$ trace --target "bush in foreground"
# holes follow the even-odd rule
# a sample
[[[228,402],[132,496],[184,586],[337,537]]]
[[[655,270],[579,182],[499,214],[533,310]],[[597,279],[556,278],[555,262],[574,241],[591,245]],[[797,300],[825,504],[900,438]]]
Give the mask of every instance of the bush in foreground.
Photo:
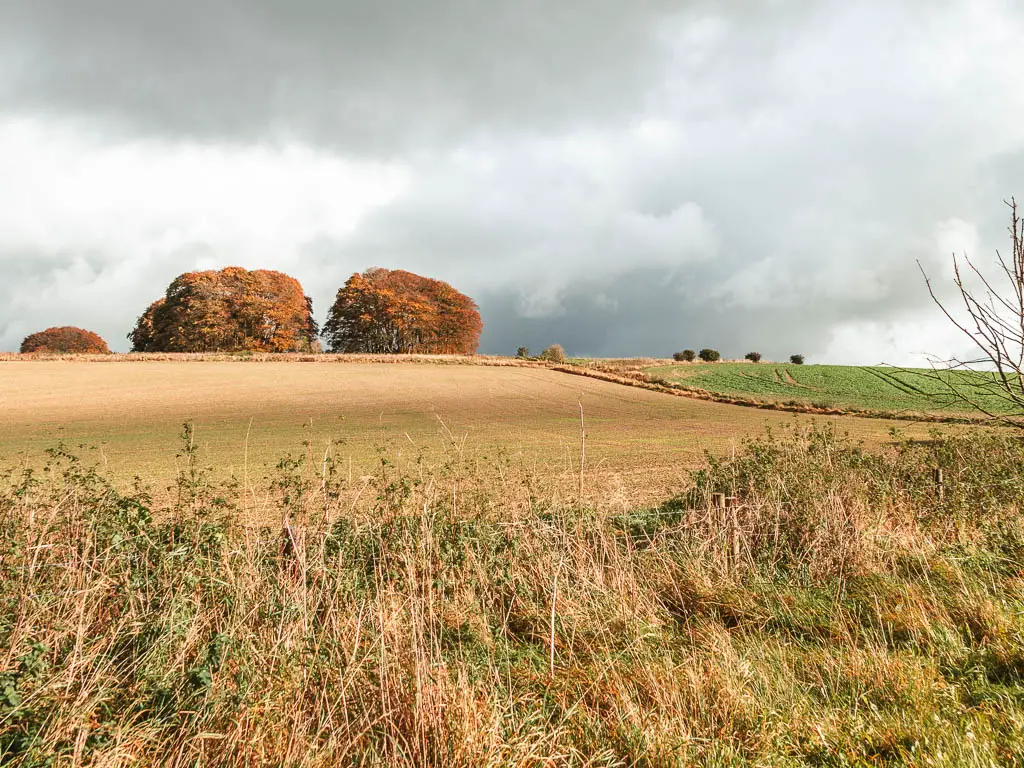
[[[720,358],[720,354],[717,350],[706,348],[700,351],[698,355],[701,360],[705,362],[717,362]]]
[[[377,490],[362,507],[350,503],[343,472],[328,461],[285,458],[267,490],[272,516],[289,519],[287,528],[242,528],[238,489],[212,483],[186,446],[171,508],[155,509],[144,491],[123,492],[65,451],[53,451],[47,472],[7,472],[0,489],[0,764],[95,764],[226,766],[305,764],[449,765],[530,764],[553,754],[580,765],[1008,765],[1024,751],[1024,595],[1019,584],[1024,541],[1019,500],[1024,494],[1024,454],[1020,442],[997,433],[900,444],[876,456],[828,430],[810,429],[782,439],[768,435],[697,471],[687,492],[655,509],[632,510],[539,496],[531,480],[500,471],[487,478],[461,458],[402,474],[386,461],[368,486]],[[938,503],[931,468],[955,478]]]
[[[107,344],[99,335],[79,327],[65,326],[63,327],[53,327],[27,336],[23,341],[20,347],[20,353],[101,354],[111,354]]]

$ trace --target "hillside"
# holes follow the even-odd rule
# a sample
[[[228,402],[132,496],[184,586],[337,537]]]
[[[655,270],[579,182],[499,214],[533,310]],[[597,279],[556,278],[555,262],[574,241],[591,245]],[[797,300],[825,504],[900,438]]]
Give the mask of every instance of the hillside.
[[[502,455],[515,464],[538,468],[541,477],[576,488],[580,448],[580,406],[585,410],[587,489],[590,493],[611,493],[630,500],[659,498],[677,489],[707,450],[727,453],[749,435],[793,420],[795,416],[661,394],[541,368],[461,364],[338,362],[339,356],[322,356],[330,362],[229,362],[182,357],[118,363],[57,360],[1,363],[0,402],[4,404],[5,429],[0,434],[0,458],[40,466],[46,451],[62,442],[70,447],[95,446],[94,459],[125,483],[138,474],[158,493],[170,484],[178,467],[173,457],[183,422],[192,422],[199,459],[222,475],[252,482],[265,476],[285,454],[308,450],[323,458],[328,451],[357,479],[379,467],[379,449],[387,448],[395,461],[439,460],[455,452],[462,458]],[[894,422],[843,417],[842,429],[874,445],[885,441]]]

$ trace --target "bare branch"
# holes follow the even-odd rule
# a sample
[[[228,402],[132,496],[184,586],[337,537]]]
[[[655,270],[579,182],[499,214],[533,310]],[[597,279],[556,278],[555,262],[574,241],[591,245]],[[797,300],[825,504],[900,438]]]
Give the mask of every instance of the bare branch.
[[[1008,287],[999,287],[975,262],[965,255],[961,258],[968,271],[961,270],[961,259],[953,255],[953,283],[959,294],[962,312],[959,317],[938,297],[931,281],[920,262],[918,263],[931,299],[947,318],[982,353],[977,360],[963,361],[956,359],[945,361],[932,360],[929,379],[938,384],[939,397],[949,402],[958,403],[999,423],[1024,429],[1024,224],[1018,214],[1015,198],[1005,201],[1011,211],[1010,231],[1012,243],[1011,257],[1007,258],[997,251],[996,276],[1001,284],[1004,280]],[[977,294],[964,280],[966,274],[977,280],[983,291]],[[989,370],[977,371],[979,364]]]

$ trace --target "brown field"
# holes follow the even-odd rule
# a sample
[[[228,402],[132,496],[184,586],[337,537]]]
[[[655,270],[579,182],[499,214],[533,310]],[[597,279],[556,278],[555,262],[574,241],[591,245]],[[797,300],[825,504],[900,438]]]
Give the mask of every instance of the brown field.
[[[177,469],[182,423],[194,423],[199,457],[223,476],[234,476],[258,485],[283,455],[309,452],[320,460],[328,450],[356,480],[379,464],[381,453],[400,463],[455,453],[523,467],[531,476],[565,480],[570,487],[579,472],[581,402],[586,420],[586,483],[589,493],[620,493],[631,502],[659,499],[680,488],[705,452],[725,453],[750,434],[808,417],[677,397],[556,372],[540,367],[310,362],[146,361],[129,364],[100,364],[91,361],[25,360],[0,362],[0,464],[40,464],[45,450],[64,442],[127,483],[136,474],[158,494],[171,483]],[[895,424],[915,435],[925,427],[874,419],[816,417],[834,420],[843,430],[872,444],[884,441]]]

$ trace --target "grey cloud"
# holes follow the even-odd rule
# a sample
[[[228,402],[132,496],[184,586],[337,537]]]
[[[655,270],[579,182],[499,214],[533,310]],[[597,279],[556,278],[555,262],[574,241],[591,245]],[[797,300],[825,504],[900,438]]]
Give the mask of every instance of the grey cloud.
[[[511,3],[484,3],[465,0],[354,3],[331,0],[186,0],[170,3],[154,0],[53,0],[47,3],[13,2],[0,7],[0,48],[8,54],[0,94],[7,109],[34,110],[106,120],[126,130],[213,140],[273,140],[294,137],[352,150],[393,151],[450,142],[511,127],[541,132],[637,109],[660,63],[655,24],[678,4],[672,2],[593,0],[552,3],[530,0]]]

